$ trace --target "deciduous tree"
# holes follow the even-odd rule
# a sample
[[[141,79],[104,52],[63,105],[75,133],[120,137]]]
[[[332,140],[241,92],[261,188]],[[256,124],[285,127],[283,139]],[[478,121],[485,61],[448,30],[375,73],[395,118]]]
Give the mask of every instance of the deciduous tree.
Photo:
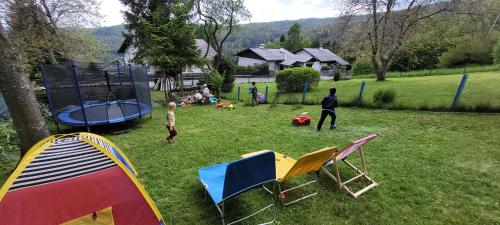
[[[218,55],[222,55],[225,42],[232,33],[235,32],[240,21],[249,19],[252,15],[244,5],[244,0],[195,0],[196,9],[200,19],[204,24],[203,26],[206,40],[214,49]],[[214,65],[215,69],[219,71],[220,64],[222,57],[216,57]],[[208,47],[207,51],[204,53],[205,57],[208,53]]]
[[[49,135],[44,118],[41,114],[38,102],[36,100],[23,59],[18,49],[16,49],[14,44],[15,40],[11,40],[4,28],[0,20],[0,90],[4,97],[8,107],[17,133],[20,139],[21,155],[24,155],[29,149],[33,145],[43,138]]]
[[[377,80],[381,81],[385,80],[385,75],[392,59],[404,41],[408,36],[420,22],[426,19],[445,12],[451,11],[456,1],[422,0],[389,0],[385,1],[377,0],[345,0],[346,14],[357,14],[366,15],[368,36],[371,52],[371,60],[375,68],[377,76]]]

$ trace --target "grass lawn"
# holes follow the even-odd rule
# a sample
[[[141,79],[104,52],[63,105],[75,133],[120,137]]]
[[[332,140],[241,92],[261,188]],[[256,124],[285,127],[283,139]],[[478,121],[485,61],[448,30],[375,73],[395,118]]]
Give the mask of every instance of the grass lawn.
[[[156,107],[151,119],[144,119],[142,123],[126,134],[105,136],[121,147],[140,173],[140,180],[156,203],[166,220],[170,220],[175,224],[221,224],[218,212],[211,202],[204,199],[203,189],[197,178],[198,168],[238,159],[241,154],[264,149],[276,150],[297,158],[301,155],[328,146],[344,146],[350,141],[371,133],[380,133],[381,137],[366,146],[366,156],[370,174],[380,185],[355,200],[340,189],[321,172],[318,196],[287,207],[278,204],[276,224],[497,224],[500,220],[500,151],[500,115],[490,115],[377,110],[338,108],[338,128],[332,131],[325,129],[318,133],[311,127],[293,127],[289,121],[292,116],[305,111],[310,112],[315,124],[320,112],[317,105],[300,108],[279,104],[275,109],[263,104],[255,108],[243,106],[241,102],[234,111],[224,111],[211,106],[196,106],[177,109],[177,126],[179,133],[175,143],[168,145],[165,140],[166,132],[164,127],[166,111],[165,107]],[[264,192],[258,189],[230,201],[226,206],[232,216],[247,214],[268,202]],[[249,222],[261,222],[270,217],[268,213]],[[153,98],[160,99],[162,94],[156,91]],[[4,180],[7,173],[3,172],[0,176],[0,183]],[[357,162],[357,154],[351,159]]]
[[[378,82],[373,78],[354,79],[345,81],[321,81],[318,86],[306,94],[306,103],[318,104],[331,87],[336,87],[340,102],[349,102],[358,96],[362,80],[366,81],[364,96],[364,100],[369,104],[373,102],[373,95],[377,90],[390,88],[396,90],[396,97],[393,106],[398,108],[415,109],[441,109],[450,107],[454,96],[462,77],[462,74],[451,75],[416,77],[389,78],[384,82]],[[463,91],[461,101],[462,105],[469,107],[476,107],[479,105],[489,105],[490,107],[500,109],[500,87],[500,71],[488,72],[471,73]],[[250,96],[247,89],[251,84],[241,84],[241,94],[240,98],[244,101],[249,101]],[[269,83],[269,101],[275,96],[276,90],[274,83]],[[226,97],[231,99],[236,99],[237,85],[233,92]],[[264,93],[266,84],[261,82],[258,86],[260,92]],[[301,101],[302,97],[302,93],[295,94],[297,100]],[[282,96],[281,102],[288,100],[289,96]]]

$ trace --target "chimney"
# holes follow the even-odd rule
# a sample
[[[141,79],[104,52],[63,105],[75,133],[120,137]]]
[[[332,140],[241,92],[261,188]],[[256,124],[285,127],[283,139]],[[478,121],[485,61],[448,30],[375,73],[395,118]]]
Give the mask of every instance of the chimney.
[[[287,58],[286,53],[285,55],[285,50],[282,46],[279,50],[281,54],[282,53],[284,57],[284,60],[288,59]]]
[[[265,47],[265,45],[264,44],[260,44],[259,47],[260,49],[264,49]]]

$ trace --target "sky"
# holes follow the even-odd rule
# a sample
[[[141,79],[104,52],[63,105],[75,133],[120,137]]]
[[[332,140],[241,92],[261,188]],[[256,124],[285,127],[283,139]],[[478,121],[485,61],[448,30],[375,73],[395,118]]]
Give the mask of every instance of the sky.
[[[250,21],[246,21],[243,23],[254,22],[264,22],[284,20],[292,20],[304,18],[317,18],[334,17],[339,15],[339,11],[335,4],[335,0],[245,0],[245,4],[246,6],[252,14],[252,18]],[[127,9],[121,4],[119,0],[102,0],[101,5],[101,13],[104,17],[100,24],[103,26],[108,26],[117,25],[123,23],[123,17],[121,12]]]

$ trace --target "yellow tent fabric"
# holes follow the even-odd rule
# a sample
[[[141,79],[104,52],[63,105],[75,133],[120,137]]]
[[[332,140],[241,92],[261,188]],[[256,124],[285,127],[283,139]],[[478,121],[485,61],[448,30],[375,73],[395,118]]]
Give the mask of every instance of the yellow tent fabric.
[[[102,210],[73,220],[62,224],[63,225],[114,225],[113,216],[111,207]]]

